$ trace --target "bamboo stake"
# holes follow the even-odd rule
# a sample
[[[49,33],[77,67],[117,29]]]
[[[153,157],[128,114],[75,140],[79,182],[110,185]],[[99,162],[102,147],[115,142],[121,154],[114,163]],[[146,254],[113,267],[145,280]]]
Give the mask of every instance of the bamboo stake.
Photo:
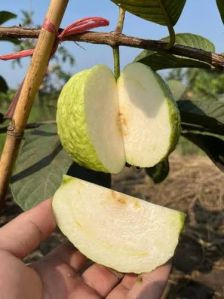
[[[26,75],[12,120],[7,132],[7,136],[0,160],[0,203],[3,202],[8,186],[14,162],[15,161],[24,131],[35,96],[44,77],[55,40],[56,35],[42,28],[33,54],[33,56],[29,68]],[[54,26],[57,31],[69,0],[51,0],[46,16],[46,20],[50,21]]]

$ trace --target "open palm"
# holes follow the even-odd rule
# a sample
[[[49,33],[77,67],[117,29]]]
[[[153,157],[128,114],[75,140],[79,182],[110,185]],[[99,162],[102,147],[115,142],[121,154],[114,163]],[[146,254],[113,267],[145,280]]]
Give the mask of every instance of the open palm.
[[[0,260],[1,264],[0,271],[0,299],[96,299],[100,298],[117,299],[131,298],[146,299],[159,299],[167,280],[170,268],[168,264],[150,273],[144,273],[139,277],[133,274],[122,274],[97,264],[92,263],[70,244],[62,245],[55,249],[48,255],[39,261],[28,266],[23,263],[21,259],[34,250],[41,242],[49,236],[56,226],[51,207],[51,200],[47,200],[29,211],[24,213],[0,229]]]

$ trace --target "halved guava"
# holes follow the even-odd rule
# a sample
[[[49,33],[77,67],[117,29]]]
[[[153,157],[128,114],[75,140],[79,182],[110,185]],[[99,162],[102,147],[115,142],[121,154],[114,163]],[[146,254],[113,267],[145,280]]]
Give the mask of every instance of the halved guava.
[[[174,148],[179,137],[180,125],[179,112],[168,88],[163,81],[153,70],[141,63],[132,63],[125,67],[117,82],[111,70],[107,66],[98,65],[88,70],[82,71],[71,78],[64,87],[58,101],[57,117],[58,133],[64,149],[71,155],[76,162],[94,170],[112,173],[119,173],[127,162],[132,165],[142,167],[152,167],[169,155]]]
[[[179,235],[183,227],[185,217],[183,213],[150,203],[137,198],[133,197],[75,178],[68,176],[64,176],[63,183],[54,195],[53,202],[53,209],[58,226],[68,239],[85,255],[93,261],[121,272],[126,272],[140,273],[150,271],[163,264],[173,256],[178,241]]]

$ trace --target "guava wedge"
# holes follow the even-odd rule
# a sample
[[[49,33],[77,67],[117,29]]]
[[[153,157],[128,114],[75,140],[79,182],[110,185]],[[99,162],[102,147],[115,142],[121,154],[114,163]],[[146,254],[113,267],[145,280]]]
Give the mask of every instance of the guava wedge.
[[[99,65],[74,75],[63,88],[58,101],[57,116],[58,133],[64,149],[72,156],[74,160],[81,165],[94,170],[112,173],[119,173],[127,162],[132,165],[142,167],[152,167],[167,157],[175,147],[180,133],[180,119],[178,110],[169,89],[158,75],[146,65],[136,62],[126,66],[120,76],[117,83],[112,72],[107,66]]]
[[[59,97],[57,107],[57,122],[58,134],[64,149],[71,155],[74,160],[81,165],[94,170],[111,173],[117,173],[121,171],[125,164],[125,157],[124,148],[121,130],[118,120],[119,110],[116,81],[112,72],[107,66],[101,65],[97,65],[90,69],[81,72],[73,76],[64,86]]]
[[[56,192],[53,198],[53,209],[58,226],[67,238],[85,255],[93,261],[121,272],[128,273],[141,273],[150,271],[163,264],[173,256],[177,245],[179,236],[183,228],[185,215],[183,213],[150,203],[94,184],[86,181],[68,176],[64,176],[62,184]]]

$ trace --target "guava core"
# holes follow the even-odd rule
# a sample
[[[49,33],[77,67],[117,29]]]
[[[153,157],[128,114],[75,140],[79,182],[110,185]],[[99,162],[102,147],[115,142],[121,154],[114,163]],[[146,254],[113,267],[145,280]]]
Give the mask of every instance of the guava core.
[[[117,82],[111,70],[106,65],[97,65],[90,69],[81,72],[75,75],[67,82],[63,88],[58,101],[57,116],[58,133],[63,147],[72,157],[79,164],[97,171],[102,171],[112,173],[119,173],[127,162],[132,165],[142,167],[152,167],[168,156],[175,146],[179,136],[180,128],[180,121],[179,112],[168,88],[160,77],[146,65],[139,63],[133,63],[126,66],[122,72]]]
[[[179,235],[183,227],[185,217],[183,213],[150,203],[137,198],[133,197],[75,178],[68,176],[64,176],[63,183],[54,195],[53,202],[53,209],[58,226],[67,237],[82,253],[93,261],[121,272],[130,273],[128,272],[139,273],[148,272],[165,263],[173,256],[178,241]]]

